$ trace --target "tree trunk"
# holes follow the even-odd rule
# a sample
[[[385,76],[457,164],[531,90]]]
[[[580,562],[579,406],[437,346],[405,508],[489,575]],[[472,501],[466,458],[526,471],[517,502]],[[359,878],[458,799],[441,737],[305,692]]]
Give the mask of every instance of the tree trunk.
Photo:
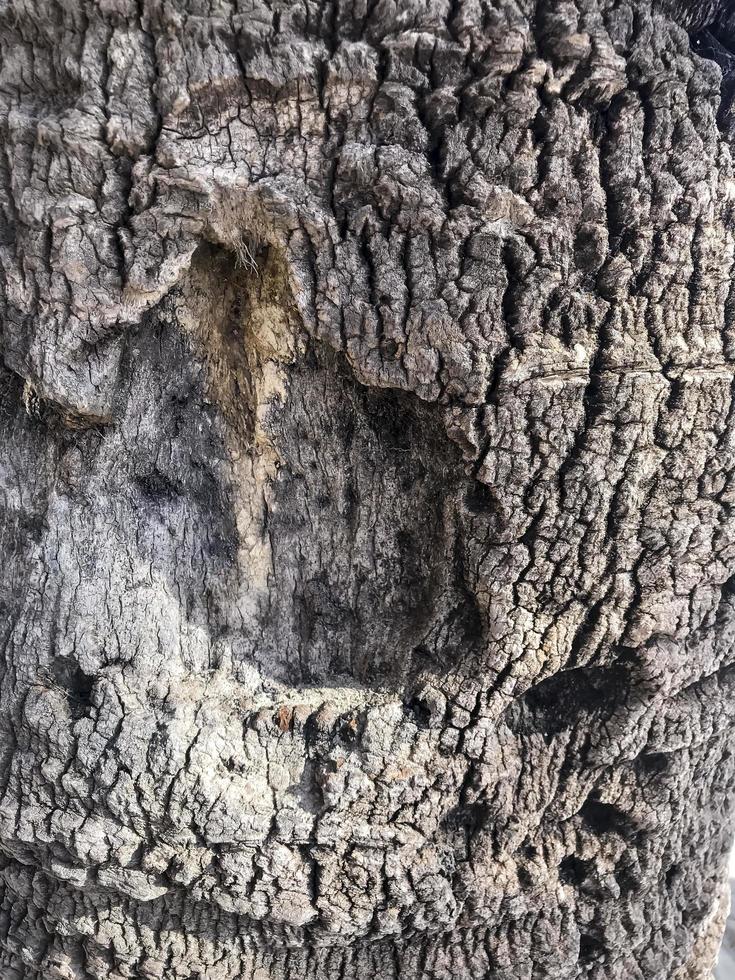
[[[725,865],[734,827],[735,601],[735,239],[731,109],[735,75],[735,17],[709,3],[639,0],[10,0],[0,15],[2,369],[0,375],[0,637],[0,980],[199,978],[203,980],[681,980],[707,977],[723,926]]]

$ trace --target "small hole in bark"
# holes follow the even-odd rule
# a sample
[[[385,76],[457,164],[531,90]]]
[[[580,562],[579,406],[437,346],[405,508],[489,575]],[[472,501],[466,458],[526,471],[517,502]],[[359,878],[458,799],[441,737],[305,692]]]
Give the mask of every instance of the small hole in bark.
[[[523,888],[528,889],[532,888],[533,884],[533,877],[526,868],[521,865],[517,866],[517,875],[519,883]]]
[[[43,516],[39,514],[27,513],[22,513],[19,517],[17,523],[19,529],[27,534],[36,542],[40,541],[43,532],[47,529],[47,525]]]
[[[575,262],[580,270],[584,272],[597,273],[602,266],[606,256],[606,242],[601,230],[596,226],[588,226],[580,229],[577,234],[574,245]]]
[[[635,828],[628,816],[615,806],[611,804],[592,799],[588,799],[581,809],[580,814],[587,826],[596,834],[600,835],[608,833],[615,833],[624,838],[629,838],[635,832]]]
[[[576,725],[581,716],[593,714],[600,720],[607,720],[627,695],[629,676],[627,669],[619,664],[608,667],[582,667],[562,671],[538,683],[510,705],[505,714],[506,723],[514,733],[524,735],[540,732],[548,738]]]
[[[580,960],[584,963],[591,963],[596,962],[604,958],[605,949],[602,943],[594,937],[584,933],[580,935]]]
[[[473,514],[483,514],[492,511],[496,506],[496,496],[489,487],[476,479],[469,488],[465,498],[465,503],[468,511]]]
[[[149,472],[136,475],[135,481],[141,492],[144,496],[152,500],[159,499],[171,499],[178,495],[178,491],[173,482],[165,475],[155,468]]]
[[[52,673],[54,681],[67,692],[68,699],[71,715],[75,720],[85,716],[91,706],[91,696],[94,684],[94,678],[83,671],[79,664],[67,657],[60,657],[53,666]]]
[[[487,822],[488,810],[486,805],[480,802],[458,806],[452,809],[444,816],[443,824],[447,830],[465,830],[471,834],[485,826]]]
[[[432,662],[434,659],[430,650],[425,645],[421,644],[412,649],[412,659],[419,665],[424,664],[427,662]]]
[[[559,877],[562,882],[577,887],[581,886],[588,877],[590,870],[590,862],[582,860],[575,855],[569,855],[562,860],[559,866]]]
[[[677,863],[673,863],[667,870],[665,874],[665,879],[667,888],[671,888],[681,876],[681,866]]]
[[[350,744],[355,742],[358,738],[360,731],[360,726],[358,717],[353,714],[347,714],[340,719],[339,735],[346,742]]]
[[[615,870],[615,879],[623,896],[631,894],[640,891],[641,883],[637,876],[631,871],[626,869],[620,870]]]
[[[420,728],[429,728],[432,717],[431,709],[426,699],[415,697],[405,702],[405,709],[408,713],[412,714],[414,723]]]
[[[668,755],[664,753],[649,753],[643,754],[639,757],[639,763],[641,768],[645,774],[653,776],[660,776],[665,774],[669,768],[670,759]]]

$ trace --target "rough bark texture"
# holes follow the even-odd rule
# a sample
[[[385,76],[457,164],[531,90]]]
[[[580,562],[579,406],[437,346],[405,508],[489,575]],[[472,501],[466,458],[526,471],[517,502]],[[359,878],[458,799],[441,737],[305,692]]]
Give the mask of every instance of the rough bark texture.
[[[681,979],[706,977],[721,928],[725,856],[733,833],[735,674],[735,352],[733,118],[735,16],[713,5],[644,0],[185,0],[13,0],[0,13],[2,371],[1,375],[0,976],[3,980],[202,978],[209,980]]]

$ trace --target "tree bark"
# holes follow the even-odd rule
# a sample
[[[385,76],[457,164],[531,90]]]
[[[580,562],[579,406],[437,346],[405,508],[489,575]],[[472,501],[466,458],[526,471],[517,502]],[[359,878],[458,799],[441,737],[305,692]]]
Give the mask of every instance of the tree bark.
[[[735,296],[731,103],[735,77],[735,17],[714,3],[642,0],[98,0],[11,0],[0,14],[2,368],[0,372],[0,980],[203,978],[207,980],[573,980],[706,978],[723,927],[725,867],[733,830],[735,674]]]

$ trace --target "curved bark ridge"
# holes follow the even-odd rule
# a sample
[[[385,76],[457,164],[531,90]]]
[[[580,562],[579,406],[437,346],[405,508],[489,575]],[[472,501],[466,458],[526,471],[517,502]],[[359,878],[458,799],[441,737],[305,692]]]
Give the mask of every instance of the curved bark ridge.
[[[3,622],[0,973],[15,978],[502,977],[670,978],[689,964],[717,915],[732,822],[733,551],[732,164],[717,123],[721,72],[691,51],[685,30],[643,0],[348,5],[103,3],[92,8],[41,1],[3,14],[0,262],[3,277],[2,492]]]

